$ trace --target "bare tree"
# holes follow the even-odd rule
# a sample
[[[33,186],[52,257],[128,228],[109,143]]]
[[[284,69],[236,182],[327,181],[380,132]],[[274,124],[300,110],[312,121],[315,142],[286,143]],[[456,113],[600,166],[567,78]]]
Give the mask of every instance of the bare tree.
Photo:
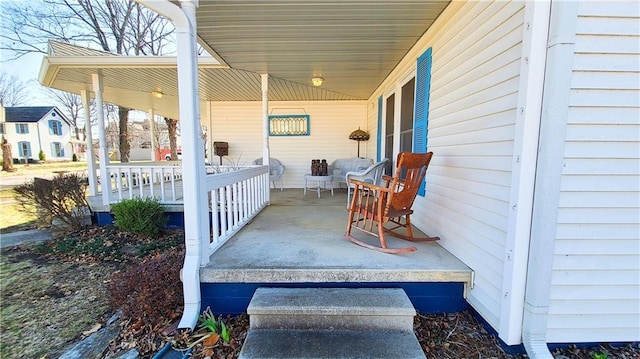
[[[0,39],[4,40],[0,50],[10,50],[16,59],[31,52],[46,52],[46,42],[50,39],[94,47],[117,54],[136,55],[160,55],[165,50],[168,39],[174,30],[171,24],[166,19],[134,2],[125,0],[41,0],[29,3],[4,1],[0,13]],[[119,145],[122,162],[129,162],[129,149],[127,127],[129,108],[120,108],[118,112],[120,117],[120,127]]]
[[[16,76],[10,75],[4,73],[0,73],[0,105],[7,107],[17,106],[25,103],[27,98],[27,94],[26,87],[24,82],[19,80]]]
[[[167,125],[171,154],[171,160],[178,160],[177,149],[177,120],[165,117],[165,122]]]

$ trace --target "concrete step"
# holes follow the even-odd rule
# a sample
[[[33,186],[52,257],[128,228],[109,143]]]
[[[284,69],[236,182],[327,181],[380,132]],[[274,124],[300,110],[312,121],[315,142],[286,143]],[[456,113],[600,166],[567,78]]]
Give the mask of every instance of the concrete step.
[[[413,332],[413,318],[416,314],[415,309],[404,291],[399,288],[258,288],[252,298],[247,310],[250,317],[250,329],[264,328],[277,329],[306,329],[395,330]]]
[[[384,359],[397,358],[409,359],[416,358],[425,359],[426,357],[414,333],[410,331],[379,331],[345,330],[257,329],[250,329],[239,355],[239,359],[284,359],[295,358],[299,359],[314,358]]]

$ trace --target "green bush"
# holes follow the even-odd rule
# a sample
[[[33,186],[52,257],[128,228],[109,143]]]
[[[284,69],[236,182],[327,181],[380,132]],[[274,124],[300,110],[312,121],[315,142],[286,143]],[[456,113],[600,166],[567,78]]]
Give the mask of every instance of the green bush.
[[[72,156],[72,161],[74,162],[78,162],[78,158],[77,154],[74,153]]]
[[[38,156],[40,161],[44,161],[46,160],[46,156],[43,150],[40,150]]]
[[[119,203],[111,205],[111,211],[114,216],[116,226],[128,232],[150,237],[156,237],[164,227],[167,221],[164,210],[156,198],[143,198],[136,197],[132,199],[125,199]]]

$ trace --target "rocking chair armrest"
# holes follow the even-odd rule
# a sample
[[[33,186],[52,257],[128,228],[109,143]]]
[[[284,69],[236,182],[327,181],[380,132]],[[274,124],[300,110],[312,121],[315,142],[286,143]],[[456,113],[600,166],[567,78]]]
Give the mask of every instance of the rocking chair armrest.
[[[347,183],[352,184],[358,187],[362,187],[366,188],[370,190],[388,192],[392,191],[389,188],[380,186],[366,182],[365,182],[358,180],[353,179],[349,179]]]

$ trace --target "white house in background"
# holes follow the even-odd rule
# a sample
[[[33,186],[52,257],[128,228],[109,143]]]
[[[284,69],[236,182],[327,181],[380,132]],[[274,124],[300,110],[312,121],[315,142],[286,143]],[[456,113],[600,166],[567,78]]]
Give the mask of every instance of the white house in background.
[[[2,116],[0,120],[0,134],[12,145],[12,158],[27,162],[39,159],[39,154],[42,150],[46,159],[51,161],[66,160],[71,160],[73,155],[71,123],[63,113],[56,106],[42,106],[38,107],[1,107]]]

